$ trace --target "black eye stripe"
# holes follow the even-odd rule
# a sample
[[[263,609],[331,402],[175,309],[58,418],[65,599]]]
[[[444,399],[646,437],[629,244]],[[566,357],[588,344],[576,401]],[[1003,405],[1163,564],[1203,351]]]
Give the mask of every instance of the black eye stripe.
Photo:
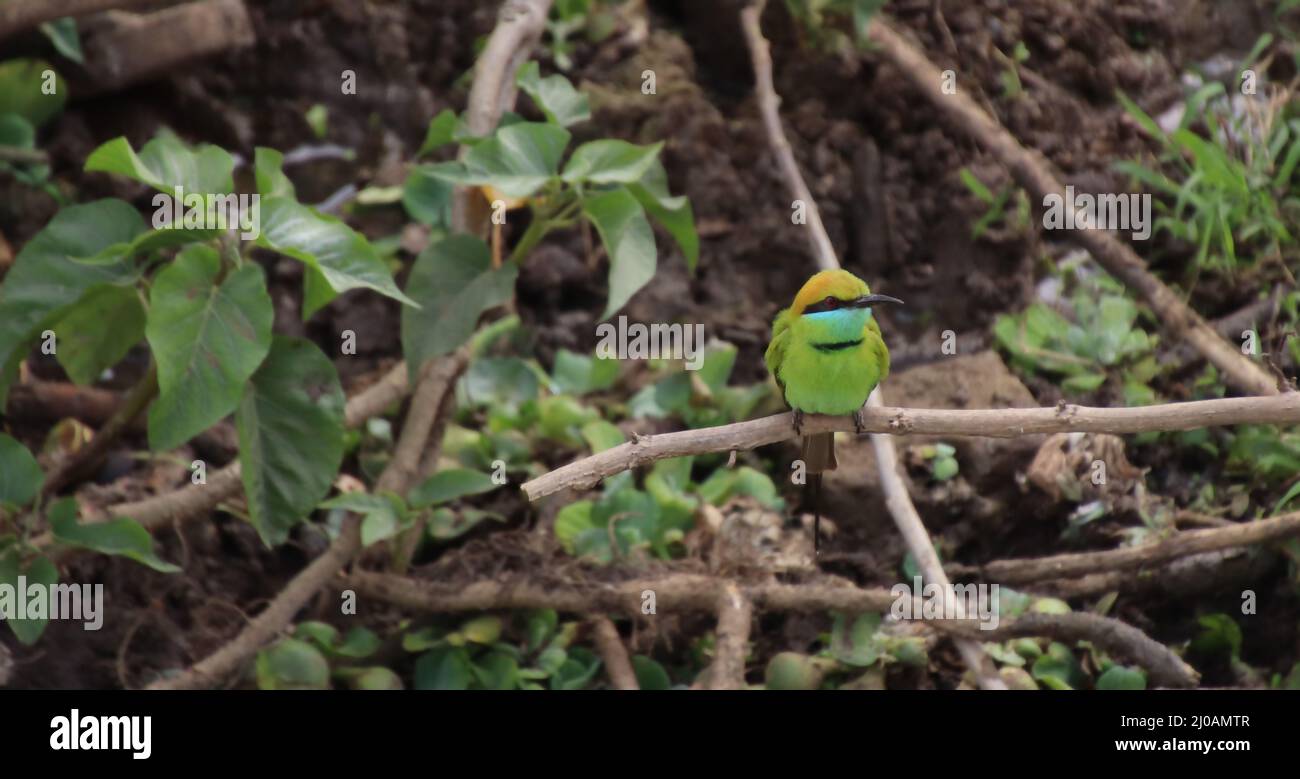
[[[808,314],[836,310],[850,304],[850,302],[840,300],[831,297],[831,299],[819,301],[806,307],[803,313]]]

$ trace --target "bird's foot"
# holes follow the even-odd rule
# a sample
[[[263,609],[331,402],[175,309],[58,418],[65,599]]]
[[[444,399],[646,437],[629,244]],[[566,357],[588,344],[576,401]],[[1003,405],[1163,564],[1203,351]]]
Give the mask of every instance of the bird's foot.
[[[802,411],[798,409],[793,409],[793,427],[796,434],[802,436],[802,430],[804,415]]]
[[[854,422],[855,432],[859,435],[867,432],[862,410],[859,409],[853,412],[852,417]]]

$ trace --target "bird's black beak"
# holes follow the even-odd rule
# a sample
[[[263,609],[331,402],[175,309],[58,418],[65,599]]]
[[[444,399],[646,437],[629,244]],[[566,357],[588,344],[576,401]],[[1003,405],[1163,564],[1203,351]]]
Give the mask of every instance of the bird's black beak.
[[[876,294],[871,294],[854,299],[852,303],[853,307],[864,308],[877,303],[889,303],[903,305],[903,301],[888,295]]]

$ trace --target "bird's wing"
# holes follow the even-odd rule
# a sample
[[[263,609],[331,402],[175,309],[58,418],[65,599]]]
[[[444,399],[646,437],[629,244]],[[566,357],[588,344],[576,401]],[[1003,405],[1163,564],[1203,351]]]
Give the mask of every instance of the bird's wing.
[[[878,344],[877,351],[877,355],[879,360],[880,372],[878,382],[883,380],[888,376],[890,365],[890,358],[888,349],[884,343],[882,334],[877,320],[873,317],[868,322],[867,329],[876,336],[875,340]]]
[[[773,322],[773,331],[772,338],[765,352],[764,358],[766,366],[774,378],[784,394],[784,385],[779,372],[785,356],[790,337],[790,324],[789,309],[783,309],[778,313]]]

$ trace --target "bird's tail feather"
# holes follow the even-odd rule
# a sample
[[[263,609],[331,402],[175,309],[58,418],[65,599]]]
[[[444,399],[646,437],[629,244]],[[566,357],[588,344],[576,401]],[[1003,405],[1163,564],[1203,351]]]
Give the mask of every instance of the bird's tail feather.
[[[833,431],[804,436],[802,444],[802,454],[806,469],[808,474],[819,474],[824,471],[837,469]]]
[[[814,553],[819,555],[820,541],[820,504],[822,477],[824,471],[837,469],[837,462],[835,454],[834,433],[830,432],[803,436],[803,459],[805,464],[809,499],[814,513]]]
[[[821,473],[810,474],[808,478],[808,494],[814,514],[814,556],[819,555],[820,549],[820,498],[822,478]]]

